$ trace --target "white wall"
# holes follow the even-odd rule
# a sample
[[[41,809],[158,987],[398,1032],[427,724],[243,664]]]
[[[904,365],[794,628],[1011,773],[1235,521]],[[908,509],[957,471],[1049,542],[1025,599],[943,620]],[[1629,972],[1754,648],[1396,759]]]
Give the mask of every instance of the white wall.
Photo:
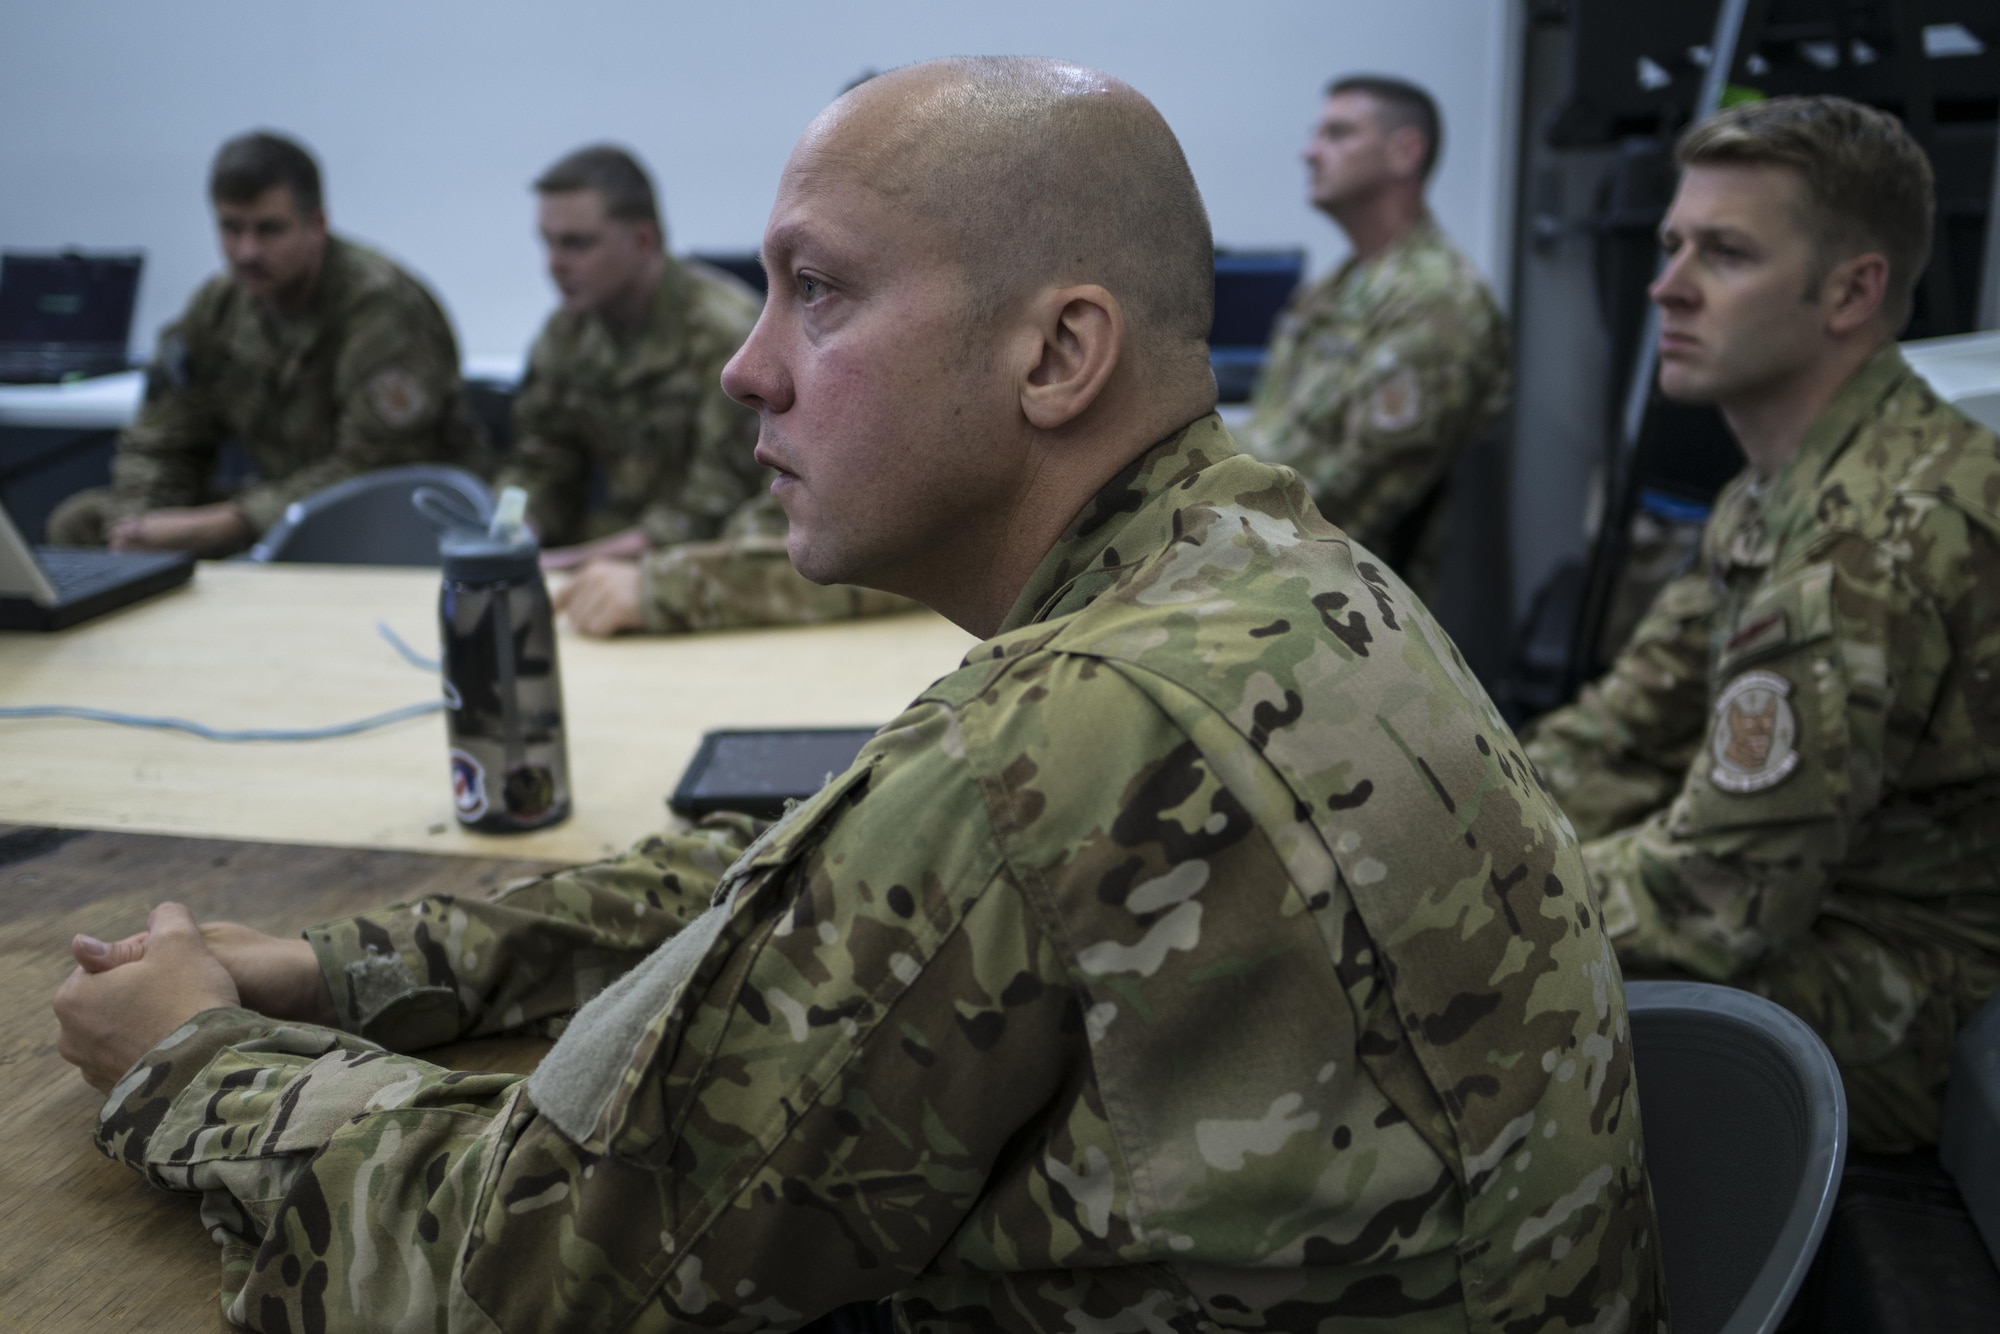
[[[396,255],[428,278],[454,316],[467,354],[519,354],[551,306],[532,229],[530,178],[562,152],[594,138],[624,141],[651,165],[663,195],[674,249],[755,249],[783,157],[802,126],[858,72],[946,54],[1011,52],[1063,56],[1105,68],[1150,95],[1182,138],[1224,246],[1308,244],[1317,270],[1344,252],[1337,231],[1304,205],[1300,151],[1327,78],[1359,69],[1409,76],[1438,95],[1447,121],[1446,154],[1432,197],[1441,220],[1504,294],[1512,184],[1509,4],[1493,0],[1017,0],[1006,6],[899,0],[843,6],[806,0],[739,0],[723,6],[619,0],[355,0],[323,5],[178,0],[165,4],[6,0],[0,15],[0,246],[144,247],[149,258],[134,335],[139,355],[217,262],[203,193],[207,161],[224,137],[270,125],[301,137],[322,158],[333,225]]]

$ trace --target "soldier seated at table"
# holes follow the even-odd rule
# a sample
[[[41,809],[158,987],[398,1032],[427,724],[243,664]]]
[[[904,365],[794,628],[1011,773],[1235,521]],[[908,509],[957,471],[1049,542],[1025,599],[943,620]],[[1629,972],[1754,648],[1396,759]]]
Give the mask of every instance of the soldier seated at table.
[[[577,149],[537,178],[539,229],[561,304],[538,336],[514,408],[515,444],[499,480],[528,490],[530,522],[544,541],[546,568],[581,572],[555,595],[576,628],[600,636],[630,630],[673,632],[821,621],[907,608],[907,601],[870,591],[815,585],[795,574],[783,553],[784,515],[766,494],[772,476],[753,459],[758,419],[721,390],[720,371],[753,327],[760,305],[756,293],[729,273],[669,256],[653,183],[632,154],[609,144]]]
[[[255,132],[225,142],[210,168],[209,191],[227,270],[200,287],[179,319],[160,334],[138,419],[120,436],[110,486],[74,495],[52,514],[48,532],[54,544],[223,554],[245,547],[279,519],[294,500],[363,472],[394,465],[442,461],[482,471],[488,463],[484,438],[463,393],[457,344],[445,313],[424,285],[382,254],[328,231],[318,164],[302,145],[273,133]],[[254,479],[222,494],[213,485],[219,447],[238,440],[257,472]]]
[[[1430,215],[1424,194],[1442,145],[1442,120],[1430,94],[1405,80],[1358,74],[1331,83],[1306,153],[1311,203],[1342,228],[1353,254],[1339,269],[1297,296],[1279,322],[1243,436],[1247,452],[1299,470],[1324,515],[1370,549],[1393,560],[1420,596],[1431,597],[1443,536],[1443,495],[1448,472],[1461,451],[1504,412],[1511,392],[1511,346],[1505,322],[1485,282]]]
[[[793,1328],[839,1304],[892,1299],[899,1330],[1315,1329],[1406,1320],[1427,1329],[1656,1329],[1665,1309],[1622,985],[1572,838],[1493,708],[1408,588],[1320,517],[1296,475],[1238,454],[1216,414],[1207,354],[1214,263],[1206,213],[1174,134],[1144,97],[1101,72],[1052,61],[972,58],[889,72],[841,97],[809,126],[784,169],[763,244],[773,295],[723,382],[762,418],[758,459],[777,472],[793,562],[810,578],[891,589],[924,601],[985,640],[871,740],[851,767],[767,829],[729,817],[482,901],[431,899],[279,939],[195,924],[180,906],[160,905],[144,938],[73,946],[82,964],[57,997],[62,1049],[107,1094],[97,1142],[160,1186],[199,1193],[225,1258],[227,1316],[258,1327]],[[562,1034],[530,1078],[450,1072],[394,1051],[525,1027]]]
[[[1676,149],[1684,173],[1661,233],[1667,264],[1651,291],[1661,315],[1659,386],[1670,398],[1719,406],[1749,465],[1720,495],[1704,534],[1697,568],[1664,588],[1611,672],[1534,729],[1527,751],[1577,827],[1619,953],[1629,969],[1732,982],[1776,999],[1815,1027],[1840,1062],[1857,1146],[1886,1152],[1936,1143],[1952,1039],[2000,978],[2000,623],[1992,612],[2000,577],[2000,441],[1938,398],[1894,347],[1932,239],[1933,175],[1921,150],[1893,117],[1837,98],[1786,98],[1729,109],[1687,131]]]

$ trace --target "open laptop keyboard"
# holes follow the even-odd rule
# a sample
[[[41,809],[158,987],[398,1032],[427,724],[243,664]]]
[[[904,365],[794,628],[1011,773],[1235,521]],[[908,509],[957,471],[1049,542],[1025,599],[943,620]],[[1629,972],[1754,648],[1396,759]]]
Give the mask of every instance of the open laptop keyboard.
[[[136,572],[148,566],[160,564],[163,558],[160,553],[122,552],[94,549],[37,546],[34,554],[62,602],[74,601],[131,579]]]

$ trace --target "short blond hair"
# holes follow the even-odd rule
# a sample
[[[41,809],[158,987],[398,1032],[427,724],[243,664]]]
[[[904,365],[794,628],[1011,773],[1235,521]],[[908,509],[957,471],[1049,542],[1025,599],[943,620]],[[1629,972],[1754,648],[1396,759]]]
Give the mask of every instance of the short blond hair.
[[[1813,237],[1818,260],[1814,289],[1837,262],[1868,250],[1882,253],[1889,267],[1884,309],[1895,331],[1909,319],[1914,289],[1930,258],[1935,202],[1933,172],[1925,153],[1896,117],[1838,96],[1788,96],[1729,107],[1687,129],[1676,144],[1675,157],[1680,166],[1730,163],[1782,165],[1797,171],[1803,186],[1803,224]]]

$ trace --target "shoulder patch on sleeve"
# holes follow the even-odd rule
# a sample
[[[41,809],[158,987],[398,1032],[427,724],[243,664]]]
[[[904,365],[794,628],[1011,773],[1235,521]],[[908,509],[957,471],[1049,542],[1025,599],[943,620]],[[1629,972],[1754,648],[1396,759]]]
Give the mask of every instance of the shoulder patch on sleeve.
[[[1415,424],[1422,415],[1421,391],[1415,371],[1407,365],[1398,369],[1376,388],[1369,401],[1370,421],[1376,429],[1389,432],[1404,430]]]
[[[399,367],[392,367],[377,373],[368,383],[366,391],[371,403],[384,422],[393,427],[404,427],[414,424],[424,416],[430,405],[430,395],[421,382],[413,373]]]
[[[1710,745],[1713,762],[1711,778],[1716,787],[1737,796],[1772,788],[1796,770],[1801,760],[1795,747],[1797,722],[1790,700],[1791,682],[1773,672],[1758,669],[1738,676],[1721,693],[1715,705]]]

